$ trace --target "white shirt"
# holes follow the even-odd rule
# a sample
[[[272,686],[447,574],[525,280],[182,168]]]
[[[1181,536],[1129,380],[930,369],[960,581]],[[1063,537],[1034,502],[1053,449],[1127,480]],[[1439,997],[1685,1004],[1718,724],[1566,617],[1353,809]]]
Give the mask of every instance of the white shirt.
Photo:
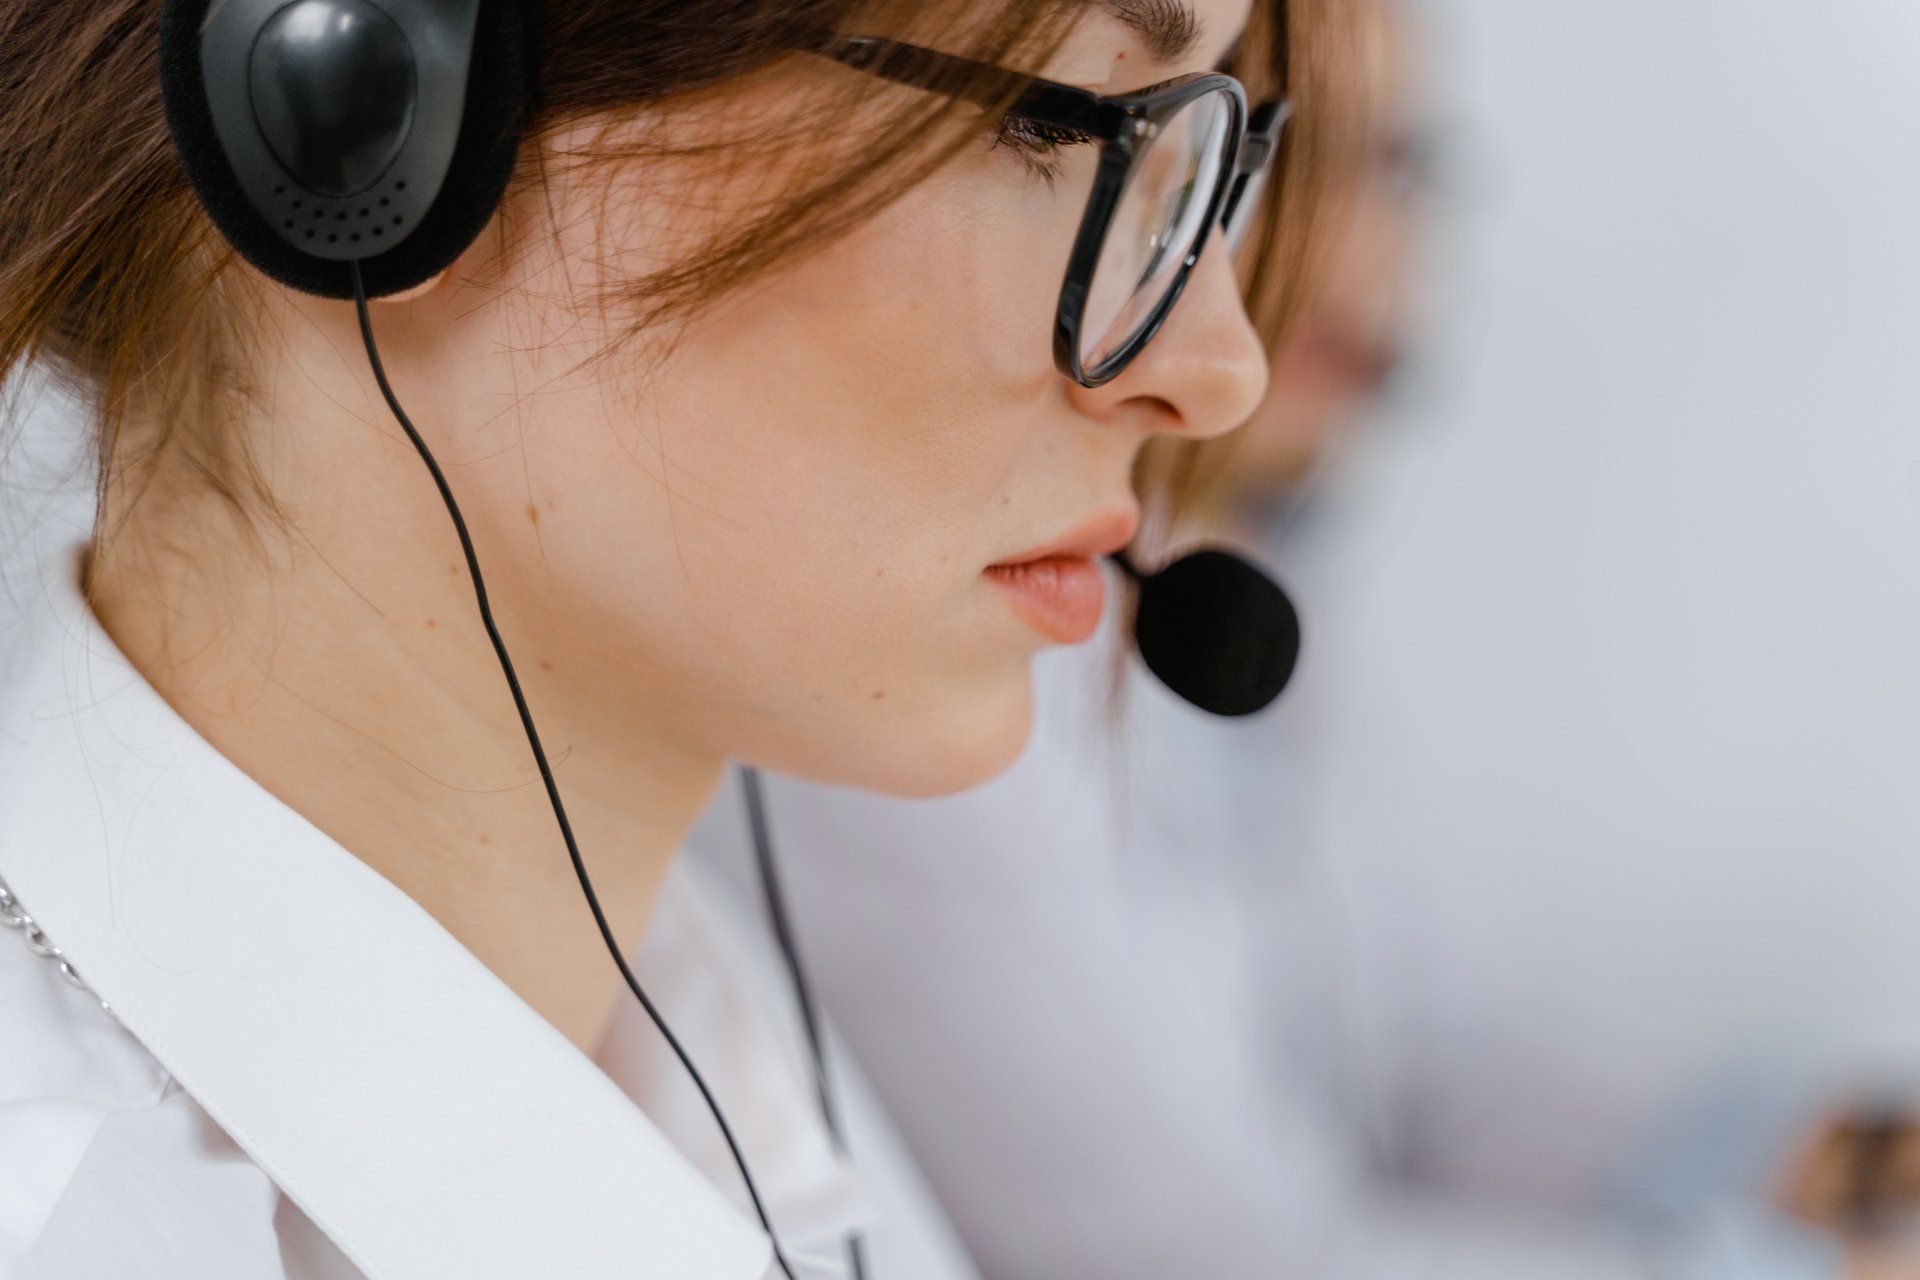
[[[580,1052],[405,895],[217,754],[141,679],[97,626],[77,588],[78,546],[34,572],[17,618],[0,612],[0,876],[92,989],[76,989],[16,931],[0,930],[0,1280],[528,1280],[761,1280],[771,1256],[709,1115],[637,1008],[620,1016],[596,1060]],[[727,1109],[802,1280],[841,1275],[841,1234],[866,1228],[882,1280],[968,1280],[974,1275],[853,1072],[842,1070],[855,1157],[870,1178],[864,1188],[833,1150],[817,1115],[790,1018],[771,1011],[785,993],[756,933],[677,867],[635,965]]]

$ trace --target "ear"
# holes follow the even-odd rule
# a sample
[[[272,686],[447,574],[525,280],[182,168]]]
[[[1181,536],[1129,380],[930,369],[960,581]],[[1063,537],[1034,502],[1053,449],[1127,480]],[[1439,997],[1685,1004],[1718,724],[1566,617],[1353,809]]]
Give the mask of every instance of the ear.
[[[400,303],[412,301],[433,292],[449,279],[452,273],[452,264],[442,268],[430,278],[404,289],[384,294],[370,300],[376,303]]]
[[[489,222],[512,174],[531,75],[531,24],[522,8],[531,0],[480,0],[458,129],[446,174],[396,246],[360,259],[368,294],[378,296],[409,289],[438,275],[472,243]],[[257,270],[293,290],[338,300],[353,296],[346,262],[305,252],[282,233],[281,224],[292,214],[270,209],[279,222],[269,222],[260,205],[261,193],[243,184],[216,126],[202,59],[202,34],[215,9],[234,10],[235,0],[165,0],[160,27],[160,69],[166,120],[188,181],[221,235]],[[416,183],[407,200],[428,194]],[[230,79],[215,87],[226,93],[235,88]]]

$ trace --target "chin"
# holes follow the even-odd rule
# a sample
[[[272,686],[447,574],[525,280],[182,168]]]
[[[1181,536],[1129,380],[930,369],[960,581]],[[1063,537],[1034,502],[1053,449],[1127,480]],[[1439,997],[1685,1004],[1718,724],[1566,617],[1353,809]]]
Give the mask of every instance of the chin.
[[[1032,731],[1034,702],[1031,676],[1024,663],[1017,679],[971,698],[958,689],[944,690],[937,707],[929,705],[929,713],[872,740],[874,749],[845,785],[904,798],[929,799],[958,793],[987,783],[1009,769],[1022,755]]]

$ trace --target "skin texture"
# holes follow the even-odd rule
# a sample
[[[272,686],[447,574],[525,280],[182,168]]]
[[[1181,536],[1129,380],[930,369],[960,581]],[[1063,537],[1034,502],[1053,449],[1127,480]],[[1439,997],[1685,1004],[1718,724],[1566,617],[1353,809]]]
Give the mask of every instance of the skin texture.
[[[622,937],[637,938],[664,869],[731,758],[837,783],[917,795],[980,783],[1015,759],[1030,727],[1029,659],[1045,644],[983,573],[1108,514],[1132,512],[1129,467],[1150,435],[1214,436],[1243,420],[1264,393],[1266,366],[1217,238],[1161,336],[1117,381],[1088,391],[1055,372],[1048,343],[1054,297],[1087,191],[1079,156],[1052,182],[984,132],[978,145],[859,230],[728,299],[667,353],[641,347],[583,367],[619,330],[593,300],[637,265],[670,260],[686,218],[721,217],[748,192],[710,187],[698,207],[670,199],[684,178],[635,159],[618,172],[560,171],[548,192],[517,197],[443,281],[375,306],[374,328],[396,392],[443,464],[471,526],[492,595],[596,884]],[[352,308],[261,286],[246,432],[282,518],[241,517],[164,461],[143,494],[111,493],[89,576],[96,609],[118,644],[182,715],[252,776],[408,893],[579,1045],[597,1043],[619,990],[576,886],[490,649],[443,509],[367,372]],[[1161,63],[1121,24],[1094,12],[1045,72],[1098,90],[1123,91],[1214,64],[1246,21],[1247,0],[1202,0],[1199,45],[1176,64]],[[795,86],[775,75],[741,90],[739,111],[778,110]],[[799,58],[793,77],[858,74]]]

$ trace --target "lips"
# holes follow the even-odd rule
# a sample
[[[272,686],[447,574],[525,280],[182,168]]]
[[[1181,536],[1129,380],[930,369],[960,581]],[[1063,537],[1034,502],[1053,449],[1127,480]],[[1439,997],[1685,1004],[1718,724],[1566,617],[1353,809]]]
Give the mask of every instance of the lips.
[[[987,568],[983,574],[1006,595],[1015,612],[1033,629],[1058,644],[1080,644],[1093,637],[1104,611],[1105,583],[1098,559],[1122,549],[1133,540],[1139,517],[1130,508],[1101,514],[1064,537]]]

